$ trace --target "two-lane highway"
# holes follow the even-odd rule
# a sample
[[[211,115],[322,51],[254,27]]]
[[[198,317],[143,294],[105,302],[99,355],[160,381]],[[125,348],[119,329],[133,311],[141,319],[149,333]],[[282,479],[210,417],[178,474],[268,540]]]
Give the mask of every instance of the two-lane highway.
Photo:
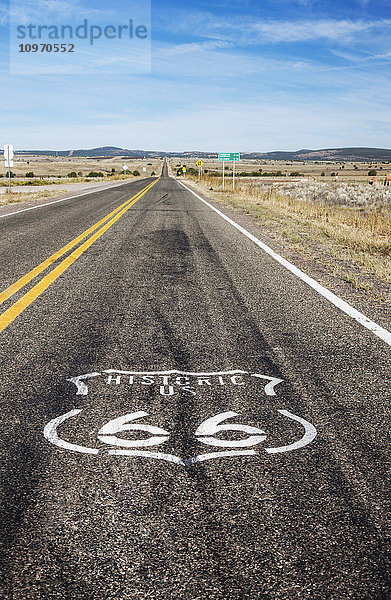
[[[169,175],[164,163],[161,177],[137,182],[0,219],[1,239],[0,341],[1,363],[1,554],[0,597],[8,599],[150,600],[385,600],[390,598],[390,497],[389,454],[390,346],[309,287]]]

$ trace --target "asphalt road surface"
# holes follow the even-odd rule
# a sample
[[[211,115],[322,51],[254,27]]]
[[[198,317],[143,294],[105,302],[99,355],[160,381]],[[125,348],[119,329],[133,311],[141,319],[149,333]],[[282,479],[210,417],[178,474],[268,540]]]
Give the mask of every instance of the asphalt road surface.
[[[1,396],[1,558],[0,597],[5,599],[118,600],[296,600],[381,600],[390,599],[390,346],[321,297],[173,179],[164,166],[161,178],[143,180],[1,219]]]

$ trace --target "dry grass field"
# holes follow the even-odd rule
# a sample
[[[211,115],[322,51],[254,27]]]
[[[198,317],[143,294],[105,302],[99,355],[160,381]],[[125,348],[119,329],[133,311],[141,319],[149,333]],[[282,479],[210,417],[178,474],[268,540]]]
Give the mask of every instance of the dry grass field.
[[[364,290],[372,297],[384,302],[390,302],[391,264],[391,187],[369,185],[367,177],[364,183],[326,181],[323,177],[317,181],[313,177],[299,181],[267,181],[262,178],[238,178],[234,193],[232,189],[232,180],[226,180],[226,191],[222,193],[222,178],[213,177],[206,173],[198,184],[196,175],[187,174],[187,179],[209,197],[231,209],[238,210],[252,216],[263,231],[283,245],[304,257],[314,259],[332,275],[345,281],[355,288]]]
[[[262,173],[277,173],[281,171],[281,177],[273,176],[273,180],[287,181],[301,179],[307,179],[313,181],[335,182],[336,178],[340,182],[356,183],[367,182],[370,178],[367,173],[374,168],[377,172],[377,180],[383,181],[387,173],[391,173],[391,164],[387,163],[365,162],[367,163],[357,162],[307,161],[292,161],[288,162],[264,160],[242,160],[236,163],[235,169],[238,174],[245,172],[253,172],[262,169]],[[218,172],[222,175],[222,163],[215,159],[204,159],[204,172]],[[185,164],[189,168],[196,168],[197,159],[186,161],[173,157],[169,162],[172,171],[176,172],[178,166]],[[232,162],[225,164],[227,176],[232,173]],[[300,177],[290,177],[291,173],[299,173]],[[270,179],[270,177],[256,178],[263,180]]]
[[[128,177],[134,178],[133,172],[138,171],[141,177],[149,177],[153,173],[160,174],[161,166],[161,160],[139,159],[130,159],[122,157],[108,158],[89,158],[38,156],[30,155],[22,156],[16,155],[12,172],[16,175],[13,179],[13,185],[28,184],[35,182],[40,185],[45,181],[53,183],[85,182],[90,172],[102,173],[104,178],[117,179],[123,179],[123,167],[126,163],[129,168]],[[0,186],[8,186],[8,176],[7,171],[3,165],[0,169]],[[26,173],[33,173],[33,177],[26,177]],[[71,173],[75,173],[77,177],[67,177]],[[96,182],[100,178],[91,178]]]
[[[21,203],[21,202],[30,204],[33,203],[39,203],[42,201],[53,199],[59,196],[65,192],[61,191],[55,191],[42,191],[23,193],[13,192],[10,194],[0,194],[0,207],[6,205],[10,204]]]

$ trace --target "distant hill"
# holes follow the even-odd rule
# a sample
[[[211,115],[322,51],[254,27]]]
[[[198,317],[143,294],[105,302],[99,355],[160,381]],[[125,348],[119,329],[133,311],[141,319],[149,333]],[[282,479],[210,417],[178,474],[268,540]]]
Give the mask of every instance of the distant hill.
[[[294,152],[281,152],[257,153],[247,153],[242,156],[248,158],[293,161],[303,161],[307,160],[314,161],[318,160],[335,161],[362,161],[366,162],[371,161],[391,161],[391,149],[368,148],[362,147],[354,147],[352,148],[340,148],[313,150],[305,149]]]
[[[339,161],[343,162],[350,161],[358,162],[381,161],[391,161],[391,149],[356,147],[350,148],[338,148],[314,150],[304,149],[293,152],[284,152],[280,151],[264,153],[258,152],[242,152],[240,156],[244,159],[272,160],[291,161]],[[40,155],[66,157],[105,158],[116,157],[145,158],[177,157],[185,160],[189,160],[196,157],[207,158],[215,158],[218,154],[211,152],[198,152],[194,151],[184,152],[171,152],[136,150],[132,150],[109,146],[90,149],[84,149],[57,151],[49,150],[27,150],[15,152],[18,155]]]
[[[126,157],[134,157],[139,158],[159,155],[160,156],[165,156],[164,152],[157,153],[148,151],[138,150],[130,150],[109,146],[90,149],[64,150],[65,151],[42,150],[27,150],[15,152],[19,155],[39,155],[65,157],[81,157],[102,158],[123,156]]]

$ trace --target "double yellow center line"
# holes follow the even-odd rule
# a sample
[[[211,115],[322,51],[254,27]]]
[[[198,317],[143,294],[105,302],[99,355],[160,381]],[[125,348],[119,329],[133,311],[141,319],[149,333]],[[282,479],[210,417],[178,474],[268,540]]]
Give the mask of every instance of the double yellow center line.
[[[1,293],[0,294],[0,304],[11,297],[46,269],[86,238],[88,239],[64,259],[51,271],[9,308],[0,315],[0,333],[24,310],[41,294],[107,230],[132,206],[152,188],[157,183],[157,179],[85,231],[47,259],[33,269]],[[87,236],[96,231],[91,237]]]

